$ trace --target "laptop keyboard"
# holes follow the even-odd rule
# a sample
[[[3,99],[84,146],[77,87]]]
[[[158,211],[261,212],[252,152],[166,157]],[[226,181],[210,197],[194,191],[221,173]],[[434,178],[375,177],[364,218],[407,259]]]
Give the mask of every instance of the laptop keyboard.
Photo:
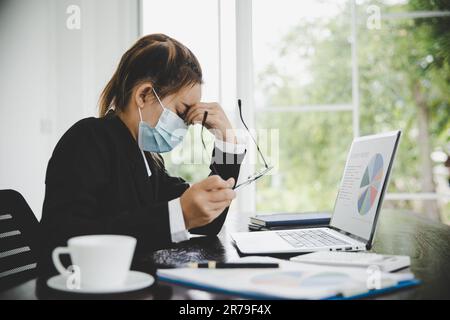
[[[350,245],[350,244],[342,240],[335,237],[330,234],[319,229],[310,230],[309,228],[304,230],[282,231],[277,233],[279,236],[293,246],[298,248],[307,247],[320,247],[327,246],[346,245]]]

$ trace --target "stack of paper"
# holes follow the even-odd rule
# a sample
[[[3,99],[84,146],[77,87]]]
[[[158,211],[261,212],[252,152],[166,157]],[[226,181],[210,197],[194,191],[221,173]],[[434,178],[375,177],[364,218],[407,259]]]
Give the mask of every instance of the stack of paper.
[[[395,274],[382,272],[376,269],[368,269],[322,266],[298,263],[267,257],[247,257],[232,262],[278,262],[281,268],[271,269],[193,269],[189,268],[171,269],[160,269],[157,273],[160,280],[204,290],[208,290],[236,295],[249,298],[312,299],[323,299],[339,297],[356,297],[362,295],[378,293],[387,289],[393,289],[417,284],[418,282],[411,273],[403,273]]]

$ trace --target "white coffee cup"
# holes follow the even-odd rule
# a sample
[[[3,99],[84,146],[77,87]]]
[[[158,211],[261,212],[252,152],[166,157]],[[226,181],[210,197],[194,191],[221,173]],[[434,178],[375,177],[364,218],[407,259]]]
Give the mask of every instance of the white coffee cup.
[[[136,244],[136,239],[130,236],[114,235],[92,235],[86,236],[75,237],[68,240],[68,247],[59,247],[55,248],[52,254],[53,262],[56,268],[62,275],[70,276],[74,273],[65,268],[59,259],[59,255],[64,254],[70,254],[73,266],[70,268],[78,273],[81,288],[103,289],[114,288],[122,286],[126,280],[131,264]]]

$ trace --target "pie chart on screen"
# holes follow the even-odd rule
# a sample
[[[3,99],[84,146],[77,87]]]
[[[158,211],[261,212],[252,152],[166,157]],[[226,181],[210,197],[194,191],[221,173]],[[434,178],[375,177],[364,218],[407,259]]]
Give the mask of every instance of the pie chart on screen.
[[[358,202],[358,211],[360,215],[365,215],[369,212],[373,205],[381,188],[381,184],[383,176],[383,159],[381,155],[377,153],[371,159],[368,165],[365,170],[363,177],[361,181]]]

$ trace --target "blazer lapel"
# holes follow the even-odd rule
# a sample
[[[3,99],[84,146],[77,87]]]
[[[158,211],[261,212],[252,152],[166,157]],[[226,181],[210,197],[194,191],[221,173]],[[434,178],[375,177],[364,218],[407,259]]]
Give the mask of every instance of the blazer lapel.
[[[136,141],[126,126],[119,117],[113,114],[109,116],[114,132],[117,137],[117,141],[121,150],[123,150],[123,154],[129,165],[130,170],[138,195],[139,199],[142,204],[146,204],[154,202],[155,198],[155,190],[151,177],[149,177],[141,151]],[[149,166],[152,171],[152,177],[154,173],[149,161]]]

